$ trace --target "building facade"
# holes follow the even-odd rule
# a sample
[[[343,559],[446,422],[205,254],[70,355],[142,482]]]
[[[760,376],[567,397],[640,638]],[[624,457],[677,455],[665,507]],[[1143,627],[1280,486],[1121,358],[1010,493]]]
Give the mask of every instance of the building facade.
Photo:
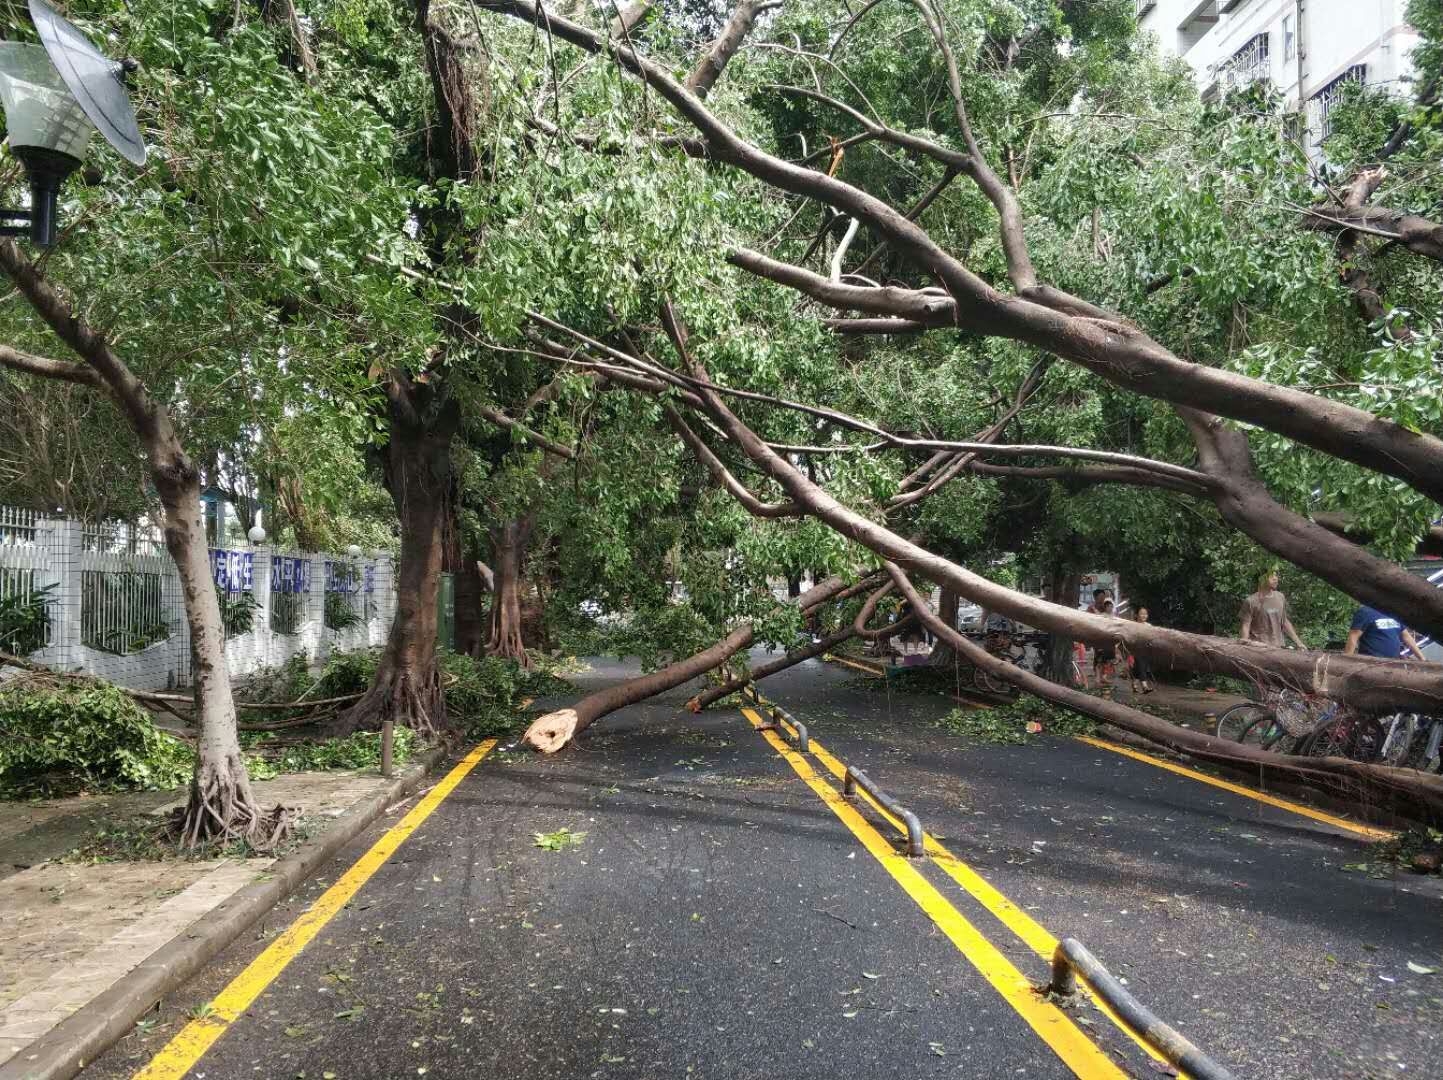
[[[1319,148],[1330,132],[1329,111],[1344,86],[1351,81],[1387,87],[1401,94],[1409,93],[1410,53],[1419,38],[1403,19],[1408,0],[1136,0],[1140,25],[1157,36],[1163,51],[1183,57],[1193,69],[1206,99],[1263,80],[1282,93],[1289,107],[1300,111],[1306,128],[1305,143],[1310,149]]]

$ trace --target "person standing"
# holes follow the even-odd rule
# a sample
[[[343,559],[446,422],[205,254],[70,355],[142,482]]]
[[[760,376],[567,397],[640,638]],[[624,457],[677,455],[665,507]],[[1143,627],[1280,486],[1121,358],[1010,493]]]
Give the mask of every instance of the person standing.
[[[1402,657],[1405,649],[1419,660],[1427,661],[1411,632],[1397,619],[1365,604],[1359,607],[1353,617],[1344,649],[1344,654],[1394,659]]]
[[[1116,645],[1111,642],[1094,645],[1094,673],[1100,690],[1107,696],[1111,688],[1117,654]],[[1112,601],[1104,599],[1099,601],[1098,614],[1112,617],[1114,606]]]
[[[1129,649],[1129,675],[1132,693],[1137,694],[1137,684],[1141,683],[1143,694],[1153,693],[1155,677],[1149,660],[1143,655]],[[1139,624],[1148,624],[1150,620],[1150,612],[1145,606],[1137,607],[1134,618]]]
[[[1290,619],[1285,595],[1278,589],[1279,577],[1276,570],[1271,570],[1260,578],[1257,592],[1246,598],[1241,609],[1241,638],[1245,641],[1256,641],[1266,645],[1283,646],[1289,638],[1301,651],[1307,648],[1298,635]]]

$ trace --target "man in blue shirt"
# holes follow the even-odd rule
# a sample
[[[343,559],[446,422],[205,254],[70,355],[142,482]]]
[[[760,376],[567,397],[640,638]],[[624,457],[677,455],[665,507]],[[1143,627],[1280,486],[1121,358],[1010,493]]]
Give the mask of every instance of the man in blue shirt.
[[[1344,653],[1392,659],[1400,658],[1405,648],[1420,660],[1426,660],[1410,631],[1397,619],[1372,607],[1362,606],[1355,613],[1344,649]]]

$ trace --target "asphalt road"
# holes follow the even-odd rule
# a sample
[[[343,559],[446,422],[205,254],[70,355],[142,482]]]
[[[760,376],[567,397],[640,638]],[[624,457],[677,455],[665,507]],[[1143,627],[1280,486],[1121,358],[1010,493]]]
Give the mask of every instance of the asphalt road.
[[[1092,1009],[1056,1013],[1056,1021],[1115,1062],[1110,1073],[1078,1055],[1070,1065],[1038,1035],[980,955],[992,948],[1028,980],[1046,982],[1046,960],[931,860],[881,859],[737,710],[690,716],[679,691],[604,720],[574,748],[552,758],[497,751],[479,764],[196,1063],[188,1075],[207,1078],[592,1077],[1048,1077],[1161,1074],[1133,1044]],[[932,726],[950,703],[860,688],[855,672],[812,662],[763,684],[836,758],[861,767],[920,815],[926,828],[1045,932],[1079,937],[1146,1003],[1243,1078],[1437,1076],[1443,1056],[1443,974],[1419,975],[1406,964],[1443,969],[1440,891],[1343,870],[1366,856],[1358,839],[1301,817],[1070,739],[1041,738],[1026,746],[971,745]],[[85,1074],[131,1077],[402,815],[399,809],[358,840],[323,874]],[[932,888],[987,940],[965,956],[913,895]],[[549,851],[535,840],[563,828],[585,834],[576,845]],[[603,663],[584,681],[593,685],[624,673]],[[896,834],[871,811],[866,817],[890,840]]]

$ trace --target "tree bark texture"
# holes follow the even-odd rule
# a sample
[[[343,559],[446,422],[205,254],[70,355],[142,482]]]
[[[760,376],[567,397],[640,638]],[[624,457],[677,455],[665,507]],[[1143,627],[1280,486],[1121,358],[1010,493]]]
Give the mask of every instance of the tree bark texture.
[[[748,648],[754,639],[754,628],[748,623],[738,627],[715,644],[702,651],[659,670],[592,693],[568,708],[553,711],[540,717],[529,726],[521,740],[542,753],[554,753],[569,743],[575,736],[605,715],[681,685],[720,665],[737,652]],[[842,579],[834,577],[821,582],[796,599],[795,604],[805,612],[839,596],[846,588]]]
[[[388,388],[390,439],[387,449],[385,479],[400,521],[401,543],[397,571],[397,609],[372,685],[367,692],[332,724],[333,734],[378,728],[386,719],[432,736],[449,726],[437,662],[438,596],[453,479],[451,465],[452,440],[459,424],[459,408],[443,391],[413,381],[405,372],[393,371]]]
[[[532,666],[523,637],[522,593],[524,586],[524,560],[534,521],[531,516],[508,521],[490,531],[491,547],[491,563],[494,579],[485,653],[515,661],[524,668]]]

